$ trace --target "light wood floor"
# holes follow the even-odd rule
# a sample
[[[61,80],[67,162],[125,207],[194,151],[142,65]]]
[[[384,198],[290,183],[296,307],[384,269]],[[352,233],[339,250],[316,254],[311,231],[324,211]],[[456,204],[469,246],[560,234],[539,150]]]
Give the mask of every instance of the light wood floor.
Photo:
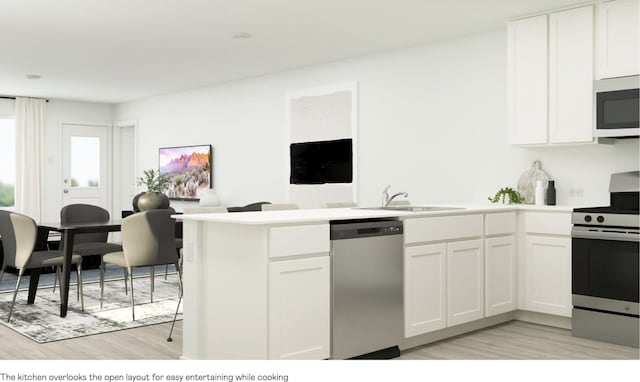
[[[639,353],[637,349],[573,337],[568,330],[526,323],[517,320],[504,324],[404,351],[399,359],[414,360],[486,360],[493,359],[502,360],[513,359],[536,360],[609,359],[639,359]],[[174,330],[173,342],[166,342],[171,323],[150,326],[44,344],[39,344],[23,336],[0,324],[0,359],[126,359],[130,360],[141,359],[161,360],[166,359],[178,359],[182,352],[182,325],[179,320]]]

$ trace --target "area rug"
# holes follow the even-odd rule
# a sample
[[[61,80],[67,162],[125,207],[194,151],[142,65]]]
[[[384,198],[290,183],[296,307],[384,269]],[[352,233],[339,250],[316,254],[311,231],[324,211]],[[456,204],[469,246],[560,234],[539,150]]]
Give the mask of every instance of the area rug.
[[[70,287],[68,312],[65,318],[60,318],[60,295],[57,290],[54,294],[51,288],[39,288],[33,305],[26,305],[28,291],[19,291],[10,323],[6,322],[12,298],[12,292],[0,293],[0,323],[39,343],[43,343],[103,333],[155,324],[172,321],[177,307],[179,294],[177,274],[170,274],[167,280],[160,276],[155,277],[154,303],[150,303],[150,277],[134,278],[135,314],[137,320],[132,321],[130,295],[125,294],[123,279],[105,282],[103,309],[100,309],[100,288],[97,282],[83,283],[85,311],[81,312],[81,304],[76,299],[76,285]],[[182,317],[180,306],[178,320]]]

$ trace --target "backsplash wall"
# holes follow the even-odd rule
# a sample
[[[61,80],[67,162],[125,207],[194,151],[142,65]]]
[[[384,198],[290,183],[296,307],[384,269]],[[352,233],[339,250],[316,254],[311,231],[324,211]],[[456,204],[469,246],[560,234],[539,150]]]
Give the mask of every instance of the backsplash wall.
[[[138,170],[157,167],[157,147],[211,143],[214,148],[213,183],[224,205],[238,205],[256,201],[285,202],[288,175],[283,172],[288,159],[285,132],[285,93],[353,81],[358,83],[358,192],[360,205],[379,204],[381,190],[390,183],[392,192],[407,191],[413,203],[488,203],[486,198],[505,186],[516,187],[519,176],[535,158],[557,183],[557,204],[587,205],[608,203],[608,181],[610,173],[638,169],[638,140],[622,141],[612,145],[589,145],[531,148],[510,147],[507,141],[506,110],[506,30],[495,31],[348,60],[238,81],[116,105],[114,121],[136,119],[138,124]],[[582,197],[570,197],[571,189],[582,190]]]

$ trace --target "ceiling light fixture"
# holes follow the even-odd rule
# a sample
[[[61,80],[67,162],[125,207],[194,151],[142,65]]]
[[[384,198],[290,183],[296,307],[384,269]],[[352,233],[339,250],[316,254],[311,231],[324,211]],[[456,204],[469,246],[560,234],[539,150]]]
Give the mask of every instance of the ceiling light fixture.
[[[238,33],[234,33],[232,36],[233,39],[248,39],[252,37],[253,36],[251,33],[245,32],[236,32]]]
[[[28,79],[33,80],[42,78],[42,76],[37,74],[27,74],[25,77]]]

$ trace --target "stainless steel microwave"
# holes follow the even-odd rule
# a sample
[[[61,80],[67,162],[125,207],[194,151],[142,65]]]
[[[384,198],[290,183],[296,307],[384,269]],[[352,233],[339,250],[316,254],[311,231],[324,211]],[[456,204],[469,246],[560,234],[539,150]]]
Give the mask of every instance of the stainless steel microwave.
[[[640,136],[640,102],[639,98],[640,76],[629,76],[596,81],[594,82],[595,100],[595,118],[596,124],[595,133],[596,137],[622,138],[635,137]]]

